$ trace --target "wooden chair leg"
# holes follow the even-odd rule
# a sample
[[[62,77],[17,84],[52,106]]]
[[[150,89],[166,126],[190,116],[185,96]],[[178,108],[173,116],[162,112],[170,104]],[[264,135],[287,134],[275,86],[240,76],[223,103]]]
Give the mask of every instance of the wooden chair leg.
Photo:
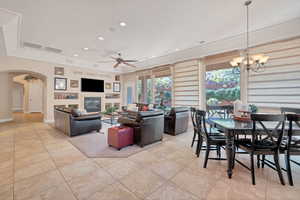
[[[220,147],[219,145],[216,146],[217,150],[217,156],[220,160],[221,155],[220,157],[220,150],[221,152]]]
[[[206,151],[204,163],[203,168],[206,168],[207,166],[207,164],[209,156],[210,149],[210,145],[207,144],[206,147]]]
[[[191,147],[193,147],[195,141],[196,135],[197,135],[195,131],[194,130],[194,134],[192,142]]]
[[[282,173],[281,168],[279,162],[279,157],[278,153],[275,153],[274,156],[274,160],[277,171],[280,181],[282,185],[286,185],[285,184]]]
[[[198,139],[196,153],[197,157],[201,156],[200,155],[201,149],[202,149],[203,139],[201,136],[198,136]]]
[[[260,168],[260,155],[257,155],[257,167]]]
[[[295,185],[293,183],[292,173],[290,163],[290,155],[287,153],[285,156],[285,160],[287,173],[288,179],[290,186],[291,186]]]
[[[252,153],[250,154],[251,166],[251,172],[252,180],[252,184],[255,185],[255,176],[254,161],[254,154]]]
[[[234,170],[235,164],[235,158],[237,149],[235,148],[234,147],[233,156],[233,160],[232,167]]]

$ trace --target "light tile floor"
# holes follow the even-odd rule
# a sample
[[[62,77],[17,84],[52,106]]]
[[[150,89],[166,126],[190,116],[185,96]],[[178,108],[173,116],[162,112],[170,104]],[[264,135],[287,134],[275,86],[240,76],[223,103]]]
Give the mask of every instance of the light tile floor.
[[[159,146],[139,153],[127,158],[100,158],[92,159],[88,158],[70,144],[67,137],[49,125],[39,122],[22,121],[22,123],[8,123],[0,125],[0,200],[121,200],[157,200],[161,199],[165,200],[224,199],[254,199],[258,200],[263,199],[300,199],[300,167],[294,167],[295,187],[280,185],[276,172],[268,168],[256,170],[257,185],[253,186],[251,182],[250,173],[239,165],[235,168],[233,177],[230,181],[226,175],[226,162],[210,160],[207,169],[202,169],[203,159],[203,152],[200,158],[196,158],[194,151],[190,146],[192,136],[191,132],[176,136]],[[244,155],[239,158],[248,163],[248,157]]]

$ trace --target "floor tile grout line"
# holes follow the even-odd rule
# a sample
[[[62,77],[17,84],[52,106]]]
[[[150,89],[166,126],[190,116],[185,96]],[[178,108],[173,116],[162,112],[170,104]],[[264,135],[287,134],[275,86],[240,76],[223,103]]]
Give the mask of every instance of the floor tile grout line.
[[[13,200],[15,199],[15,140],[16,134],[14,130],[13,135]]]
[[[137,199],[142,200],[144,199],[139,198],[136,194],[127,187],[125,187],[127,186],[123,184],[119,179],[114,177],[110,172],[103,167],[93,159],[92,161],[96,163],[95,164],[106,172],[116,180],[116,182],[118,182],[120,184],[133,194]],[[105,189],[104,187],[103,189]]]
[[[56,169],[61,176],[65,182],[70,191],[75,199],[80,200],[74,193],[71,187],[68,182],[63,175],[60,170],[52,156],[46,147],[45,144],[41,138],[39,134],[38,135],[38,136],[47,152],[49,155],[56,168]]]
[[[189,166],[187,165],[186,165],[174,175],[170,178],[166,178],[155,172],[155,171],[148,167],[146,167],[149,170],[154,174],[160,177],[163,181],[162,186],[168,183],[173,184],[174,184],[183,191],[184,191],[189,194],[193,196],[197,196],[196,195],[178,186],[178,185],[171,181],[171,179],[186,168]],[[119,178],[115,178],[118,182],[126,188],[132,193],[134,194],[134,192],[129,189],[131,188],[129,188],[120,181]],[[159,188],[159,187],[153,191],[150,192],[145,198],[145,199],[152,195],[154,193],[161,188]],[[111,173],[101,166],[100,164],[93,160],[98,166],[102,168],[114,177]],[[145,167],[144,165],[141,164],[136,161],[132,160],[131,161],[140,166]],[[129,176],[130,174],[123,176],[122,178]],[[168,160],[167,158],[164,159]],[[129,155],[128,159],[130,157]],[[138,198],[140,199],[139,196]],[[150,151],[149,153],[151,153]],[[119,162],[118,160],[117,162]]]

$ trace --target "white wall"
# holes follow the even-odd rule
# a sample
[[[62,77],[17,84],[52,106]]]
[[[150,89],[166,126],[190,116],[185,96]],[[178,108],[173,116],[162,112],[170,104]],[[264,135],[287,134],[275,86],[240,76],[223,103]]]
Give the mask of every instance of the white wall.
[[[15,111],[23,111],[24,101],[24,89],[23,85],[19,83],[13,82],[12,95],[13,96],[12,99],[12,110]]]
[[[102,97],[102,110],[104,110],[105,104],[107,102],[116,102],[120,103],[121,99],[109,100],[104,99],[105,94],[103,93],[95,94],[97,93],[81,93],[80,88],[70,88],[70,80],[80,80],[81,77],[86,78],[102,79],[106,82],[113,83],[116,74],[110,73],[103,74],[96,70],[82,68],[77,66],[72,67],[59,65],[52,63],[38,61],[21,58],[6,56],[2,56],[4,57],[0,57],[0,72],[25,72],[35,73],[45,78],[45,97],[46,95],[45,103],[44,120],[47,122],[53,122],[54,118],[54,105],[79,104],[82,109],[83,105],[83,100],[85,96],[96,96],[98,95]],[[63,77],[68,79],[68,87],[67,92],[76,92],[80,93],[80,98],[77,100],[54,100],[54,77]],[[65,71],[65,76],[54,76],[54,67],[64,67]],[[107,90],[104,92],[110,93],[112,92],[112,88],[111,90]]]
[[[6,72],[7,73],[0,72],[0,103],[0,122],[12,121],[12,110],[11,108],[12,106],[12,92],[11,94],[12,88],[12,78],[10,74]]]

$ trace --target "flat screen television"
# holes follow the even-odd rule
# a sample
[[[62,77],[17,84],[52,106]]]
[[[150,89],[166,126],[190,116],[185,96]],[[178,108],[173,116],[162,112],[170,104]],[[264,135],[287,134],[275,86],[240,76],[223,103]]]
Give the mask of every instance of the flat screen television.
[[[104,80],[89,79],[83,78],[81,80],[81,91],[84,92],[104,92]]]

